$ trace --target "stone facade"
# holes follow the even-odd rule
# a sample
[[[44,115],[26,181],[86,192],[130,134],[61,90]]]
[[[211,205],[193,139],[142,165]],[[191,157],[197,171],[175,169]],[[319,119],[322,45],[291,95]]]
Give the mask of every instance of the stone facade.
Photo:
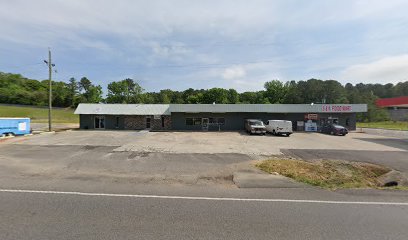
[[[146,116],[126,116],[124,119],[124,128],[130,130],[134,130],[145,129],[146,127]]]
[[[160,118],[156,119],[155,119],[153,115],[144,115],[142,116],[126,116],[124,119],[124,129],[131,130],[149,129],[148,128],[147,122],[148,120],[146,119],[150,118],[150,129],[155,130],[170,130],[171,128],[171,116],[160,116]],[[164,124],[163,126],[162,121],[163,119]]]
[[[154,119],[154,117],[150,118],[152,119],[152,124],[151,129],[154,130],[170,130],[171,128],[171,116],[166,116],[162,115],[164,116],[160,116],[160,119]],[[162,122],[163,120],[164,124],[163,126]]]

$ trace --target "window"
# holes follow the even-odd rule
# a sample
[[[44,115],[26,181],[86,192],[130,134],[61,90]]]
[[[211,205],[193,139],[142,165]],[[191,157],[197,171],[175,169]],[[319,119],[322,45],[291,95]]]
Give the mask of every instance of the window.
[[[225,125],[225,118],[218,118],[218,124],[221,125]]]
[[[251,120],[250,122],[249,120],[249,125],[254,126],[264,126],[263,122],[258,120]]]
[[[190,126],[193,125],[202,125],[202,118],[186,118],[186,125]]]
[[[193,118],[186,118],[186,125],[193,125]]]
[[[194,118],[194,125],[201,125],[202,121],[202,119],[200,118]]]
[[[118,115],[115,119],[115,128],[119,128],[119,118]]]
[[[217,123],[217,119],[215,118],[209,118],[209,124],[216,124]]]
[[[165,126],[165,118],[163,115],[161,118],[162,128],[166,127]]]

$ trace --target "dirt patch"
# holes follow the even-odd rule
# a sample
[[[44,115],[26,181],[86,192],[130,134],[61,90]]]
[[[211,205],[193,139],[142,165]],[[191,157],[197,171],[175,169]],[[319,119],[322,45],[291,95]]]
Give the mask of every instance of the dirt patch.
[[[290,159],[273,159],[263,161],[255,166],[268,173],[277,173],[295,180],[301,182],[330,189],[345,188],[374,188],[382,186],[378,178],[391,171],[391,169],[383,166],[366,163],[331,160],[321,160],[312,162],[308,162],[300,160]]]

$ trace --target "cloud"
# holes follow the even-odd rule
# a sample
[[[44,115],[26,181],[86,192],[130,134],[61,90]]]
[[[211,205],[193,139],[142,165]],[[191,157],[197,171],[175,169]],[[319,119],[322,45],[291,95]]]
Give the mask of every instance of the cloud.
[[[341,79],[348,82],[355,83],[382,83],[380,84],[389,83],[395,83],[408,80],[408,53],[403,55],[393,56],[383,58],[369,63],[353,65],[346,68],[341,74]]]
[[[145,79],[144,87],[149,90],[165,88],[181,89],[185,88],[234,87],[242,91],[260,89],[265,81],[278,78],[283,81],[304,79],[315,77],[339,79],[342,83],[351,82],[395,81],[404,80],[404,54],[408,54],[407,12],[408,4],[406,0],[373,1],[369,0],[321,0],[311,1],[277,0],[272,3],[268,0],[210,0],[202,1],[180,0],[119,0],[114,2],[107,0],[33,0],[0,1],[0,56],[0,70],[8,71],[7,66],[30,64],[40,61],[46,56],[46,48],[50,46],[59,69],[59,76],[64,79],[81,74],[91,77],[99,84],[106,86],[111,79],[119,80],[124,76],[135,76],[139,79]],[[40,78],[47,72],[30,73],[27,77]],[[385,56],[392,56],[381,60]]]
[[[246,73],[245,69],[241,66],[232,66],[234,67],[229,67],[224,70],[222,74],[222,77],[227,80],[242,78],[246,75]]]

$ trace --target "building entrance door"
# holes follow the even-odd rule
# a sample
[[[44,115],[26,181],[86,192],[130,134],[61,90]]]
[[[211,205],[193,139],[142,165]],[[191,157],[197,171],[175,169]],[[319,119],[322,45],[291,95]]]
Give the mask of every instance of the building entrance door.
[[[151,119],[152,118],[148,117],[146,119],[146,129],[150,129],[151,127]]]
[[[97,129],[104,129],[105,127],[105,117],[103,116],[95,116],[94,121],[94,128]]]
[[[204,131],[208,131],[209,119],[207,118],[202,118],[202,130]]]

